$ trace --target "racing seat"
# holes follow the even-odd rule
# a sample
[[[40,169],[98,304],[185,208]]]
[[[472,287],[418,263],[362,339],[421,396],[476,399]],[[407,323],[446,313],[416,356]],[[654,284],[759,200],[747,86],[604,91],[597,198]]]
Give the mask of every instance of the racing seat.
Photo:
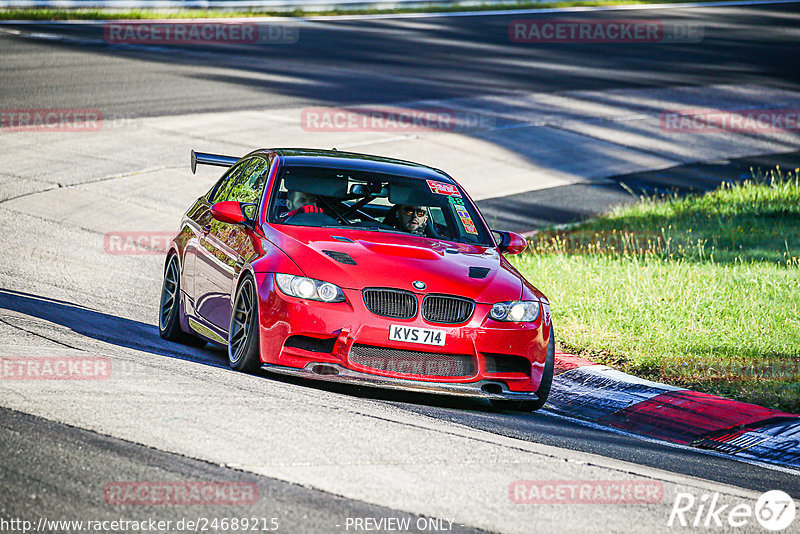
[[[393,205],[382,222],[387,225],[394,227],[398,227],[400,221],[399,220],[398,211],[399,213],[399,205]]]

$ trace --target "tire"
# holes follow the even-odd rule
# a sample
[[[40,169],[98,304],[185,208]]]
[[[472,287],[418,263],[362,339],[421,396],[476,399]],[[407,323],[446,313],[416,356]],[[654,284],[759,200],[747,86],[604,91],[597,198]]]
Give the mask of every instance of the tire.
[[[245,275],[236,292],[229,331],[228,350],[229,366],[237,371],[250,372],[256,371],[261,365],[258,335],[258,299],[253,278],[249,275]]]
[[[180,327],[180,270],[177,255],[173,254],[168,258],[164,274],[159,311],[159,333],[161,338],[169,341],[176,342],[195,347],[201,347],[206,345],[206,341],[197,337],[183,332]]]
[[[550,340],[549,340],[546,359],[542,377],[539,387],[535,392],[537,396],[537,400],[533,401],[520,401],[498,400],[492,399],[490,402],[495,409],[501,410],[531,412],[535,411],[543,407],[546,402],[550,392],[554,371],[554,357],[555,353],[554,330],[551,326]]]

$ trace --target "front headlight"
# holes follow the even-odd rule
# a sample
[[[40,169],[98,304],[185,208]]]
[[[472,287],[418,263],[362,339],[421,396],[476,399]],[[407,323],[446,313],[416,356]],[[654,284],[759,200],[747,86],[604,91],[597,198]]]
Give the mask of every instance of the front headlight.
[[[540,311],[540,303],[537,301],[506,301],[495,303],[492,307],[489,313],[489,317],[494,320],[509,322],[532,322],[537,319]]]
[[[275,273],[275,280],[280,290],[287,295],[299,298],[328,302],[344,302],[345,298],[341,289],[332,283],[289,274]]]

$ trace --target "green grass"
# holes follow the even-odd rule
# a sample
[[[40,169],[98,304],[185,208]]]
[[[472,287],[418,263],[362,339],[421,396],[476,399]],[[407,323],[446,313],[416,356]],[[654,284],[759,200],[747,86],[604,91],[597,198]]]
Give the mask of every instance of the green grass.
[[[800,414],[800,180],[798,170],[785,174],[775,170],[738,185],[723,184],[718,190],[699,196],[642,199],[638,204],[616,210],[607,216],[567,229],[541,232],[531,240],[531,252],[515,258],[516,266],[551,299],[554,322],[562,348],[636,375]]]
[[[685,3],[690,0],[569,0],[567,1],[543,2],[527,1],[464,6],[460,5],[436,5],[435,1],[425,5],[388,9],[366,8],[339,9],[318,11],[305,11],[298,9],[283,11],[276,10],[270,11],[219,11],[199,9],[181,10],[154,9],[136,10],[68,9],[38,8],[12,8],[0,9],[0,20],[93,20],[211,18],[248,17],[291,17],[366,14],[428,13],[520,9],[564,7],[647,4],[654,3]]]

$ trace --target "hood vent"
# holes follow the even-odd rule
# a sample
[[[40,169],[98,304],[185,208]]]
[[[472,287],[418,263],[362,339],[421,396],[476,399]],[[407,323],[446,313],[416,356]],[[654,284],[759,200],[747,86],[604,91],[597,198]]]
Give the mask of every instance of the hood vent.
[[[473,266],[469,268],[469,277],[477,279],[482,279],[486,278],[490,271],[490,268],[486,267],[479,267]]]
[[[351,239],[347,237],[340,236],[336,236],[332,235],[331,237],[336,240],[339,241],[344,242],[353,243],[355,242]]]
[[[324,250],[322,252],[336,261],[343,264],[352,265],[357,265],[356,261],[350,256],[346,253],[338,251]]]

